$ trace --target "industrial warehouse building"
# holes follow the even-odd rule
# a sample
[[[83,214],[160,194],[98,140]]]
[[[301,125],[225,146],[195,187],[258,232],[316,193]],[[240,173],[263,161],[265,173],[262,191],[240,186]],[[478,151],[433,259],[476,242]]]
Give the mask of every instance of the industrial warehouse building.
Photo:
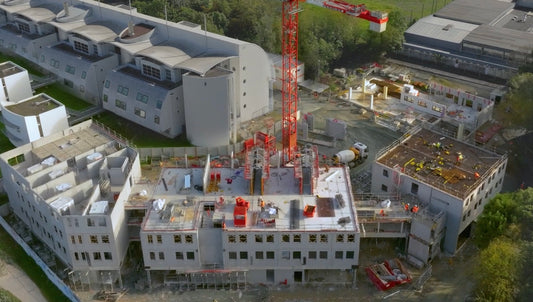
[[[401,54],[411,58],[446,65],[454,68],[459,71],[463,70],[493,77],[507,79],[516,74],[519,66],[533,61],[531,54],[533,50],[533,16],[526,6],[532,7],[531,1],[519,1],[518,4],[510,1],[486,0],[456,0],[451,2],[443,8],[432,15],[422,18],[404,32],[405,40]]]
[[[112,6],[96,1],[70,1],[63,4],[49,0],[15,0],[0,3],[0,47],[33,62],[57,76],[58,80],[72,94],[163,135],[172,138],[184,133],[192,144],[200,146],[222,146],[236,141],[238,128],[241,122],[248,121],[271,111],[273,107],[271,96],[272,74],[267,54],[257,45],[204,31],[200,26],[189,22],[174,23],[137,13],[135,9],[124,5]]]

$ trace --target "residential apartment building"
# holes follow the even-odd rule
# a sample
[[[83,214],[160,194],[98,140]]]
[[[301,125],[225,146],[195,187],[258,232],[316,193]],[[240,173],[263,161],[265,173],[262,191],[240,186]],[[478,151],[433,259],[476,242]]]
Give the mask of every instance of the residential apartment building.
[[[0,89],[0,108],[20,101],[28,98],[32,96],[32,88],[31,90],[29,75],[26,69],[23,68],[12,62],[4,62],[0,64],[0,80],[2,85],[2,89]]]
[[[66,106],[46,94],[42,93],[26,99],[15,104],[11,104],[2,108],[2,121],[5,127],[5,134],[15,146],[20,146],[29,143],[38,139],[69,128],[67,117]]]
[[[405,200],[410,200],[412,206],[417,205],[421,208],[420,213],[428,209],[428,218],[445,215],[445,230],[442,247],[444,251],[453,254],[458,247],[460,235],[469,236],[472,223],[481,213],[486,203],[501,191],[508,156],[494,153],[426,129],[418,128],[404,136],[378,153],[372,168],[372,180],[371,189],[374,194],[381,194],[386,193],[404,196]],[[420,228],[424,224],[428,225],[427,234],[418,237],[439,238],[440,228],[436,230],[431,228],[432,223],[419,223]],[[426,248],[435,248],[431,242],[425,242]],[[412,232],[420,234],[424,232],[419,229]]]
[[[27,59],[56,75],[65,88],[76,96],[168,137],[172,138],[184,133],[192,144],[203,146],[217,146],[236,141],[238,128],[241,123],[269,112],[274,108],[271,99],[272,76],[267,54],[257,45],[206,32],[198,25],[183,21],[178,23],[169,22],[138,13],[135,8],[122,5],[114,6],[95,1],[71,1],[62,5],[52,0],[30,1],[3,1],[0,5],[0,47]]]
[[[81,278],[90,283],[106,283],[108,278],[122,286],[121,270],[129,243],[124,206],[134,184],[134,180],[140,178],[140,166],[137,152],[116,141],[89,121],[87,121],[4,153],[0,157],[0,163],[6,192],[13,212],[32,232],[41,241],[68,267],[73,282]]]

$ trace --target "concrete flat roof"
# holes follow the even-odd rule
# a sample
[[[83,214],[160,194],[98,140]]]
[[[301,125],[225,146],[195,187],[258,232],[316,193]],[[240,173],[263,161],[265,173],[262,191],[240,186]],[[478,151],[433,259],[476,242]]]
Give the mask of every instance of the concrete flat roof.
[[[422,128],[392,148],[375,161],[397,171],[448,193],[461,199],[469,194],[477,185],[479,181],[483,181],[486,176],[492,172],[493,167],[503,156],[465,143]],[[458,165],[457,158],[459,153],[463,154],[463,159]],[[479,174],[479,178],[475,178],[475,173]]]
[[[336,230],[358,232],[357,218],[354,214],[349,175],[344,168],[334,167],[327,172],[322,168],[314,195],[300,195],[297,181],[292,168],[272,168],[270,174],[270,178],[264,180],[264,195],[249,196],[249,181],[244,179],[244,169],[216,168],[211,171],[220,174],[220,182],[216,184],[216,189],[205,194],[198,187],[202,182],[203,168],[166,168],[161,171],[161,177],[151,196],[152,201],[164,200],[165,207],[151,206],[142,228],[146,231],[167,231],[190,230],[202,227],[211,227],[217,221],[223,221],[227,230],[270,231],[274,230],[311,231]],[[238,196],[249,202],[246,223],[243,227],[235,223],[234,212]],[[304,217],[303,212],[305,206],[315,206],[316,211],[313,217]],[[265,208],[261,209],[259,202],[260,197],[265,201]],[[186,188],[185,179],[191,180],[191,188]]]
[[[492,22],[514,7],[514,3],[494,0],[455,0],[450,3],[435,13],[434,16],[447,19],[465,22],[479,25],[483,24],[487,24]]]
[[[0,63],[0,78],[5,77],[22,72],[25,70],[19,66],[9,61],[8,62]]]
[[[22,116],[35,116],[48,111],[64,105],[54,99],[43,93],[41,93],[23,101],[12,105],[6,106],[5,109]]]

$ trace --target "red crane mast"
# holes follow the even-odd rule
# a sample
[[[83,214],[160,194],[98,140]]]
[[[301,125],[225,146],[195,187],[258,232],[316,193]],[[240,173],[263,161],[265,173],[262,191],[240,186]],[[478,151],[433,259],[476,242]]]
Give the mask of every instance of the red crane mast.
[[[298,55],[298,24],[299,2],[303,2],[306,0],[282,0],[282,87],[281,91],[282,97],[282,163],[285,164],[293,160],[297,151],[297,113],[298,91],[297,77]],[[376,31],[380,32],[384,31],[388,20],[387,13],[377,12],[369,12],[364,4],[354,5],[338,0],[325,1],[311,0],[305,1],[315,5],[335,10],[348,15],[365,19],[372,22],[370,29]]]

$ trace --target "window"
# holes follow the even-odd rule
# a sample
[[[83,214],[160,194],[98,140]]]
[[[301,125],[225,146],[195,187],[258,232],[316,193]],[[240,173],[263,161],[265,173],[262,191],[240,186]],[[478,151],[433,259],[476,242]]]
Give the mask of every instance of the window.
[[[183,260],[184,258],[183,252],[177,252],[175,253],[176,259],[177,260]]]
[[[107,243],[111,242],[109,240],[109,236],[107,235],[102,235],[101,239],[102,243]]]
[[[161,244],[162,242],[162,236],[160,235],[156,235],[156,237],[157,243]]]
[[[236,260],[237,258],[237,253],[235,252],[229,252],[228,256],[230,260]]]
[[[355,242],[355,235],[351,234],[348,234],[347,238],[347,242]]]
[[[159,124],[160,122],[160,117],[157,115],[155,115],[154,118],[154,122],[155,124]]]
[[[66,72],[73,75],[75,74],[75,69],[77,69],[73,66],[67,64],[65,68],[65,72]]]
[[[301,235],[299,234],[294,234],[293,237],[293,242],[301,242]]]
[[[169,69],[165,69],[165,77],[167,80],[171,80],[171,71]]]
[[[164,103],[160,100],[157,100],[156,103],[156,107],[157,109],[161,109],[162,107],[162,103]]]
[[[81,75],[81,79],[86,79],[87,73],[86,71],[82,71]]]
[[[415,183],[412,183],[411,189],[411,193],[416,195],[418,193],[419,185]]]
[[[74,244],[75,244],[75,236],[72,235],[71,238],[71,243]]]
[[[101,253],[99,252],[94,252],[93,255],[94,260],[101,260]]]
[[[125,87],[121,85],[119,85],[117,89],[117,92],[125,96],[127,96],[129,92],[129,88],[127,87]]]
[[[106,80],[104,84],[105,89],[106,88],[109,88],[110,86],[110,81],[108,80]]]
[[[293,259],[301,259],[301,252],[299,251],[293,251]]]
[[[274,242],[274,235],[270,235],[272,234],[268,235],[267,234],[266,241],[272,243]]]
[[[344,234],[338,234],[336,237],[336,241],[339,242],[344,242]]]
[[[327,256],[328,252],[326,251],[320,251],[319,254],[320,259],[327,259],[328,255]]]
[[[91,227],[94,226],[95,226],[95,222],[92,218],[88,218],[87,221],[87,226]]]
[[[290,260],[290,252],[288,251],[282,251],[281,254],[281,258],[286,260]]]
[[[104,252],[104,259],[107,260],[112,260],[112,254],[109,252]]]
[[[308,256],[309,259],[315,259],[317,258],[317,254],[316,251],[309,251]]]
[[[174,235],[174,242],[176,243],[180,243],[182,242],[181,237],[181,235]]]
[[[73,88],[73,82],[69,80],[65,79],[64,80],[64,85],[70,88]]]
[[[147,235],[147,239],[148,243],[152,244],[153,242],[153,236],[151,235]]]
[[[317,235],[315,234],[310,234],[309,237],[309,242],[317,242]]]
[[[386,185],[382,184],[381,189],[382,191],[387,192],[388,191],[388,187]]]
[[[134,110],[134,114],[142,118],[146,118],[146,112],[143,110],[139,108],[135,107]]]
[[[138,94],[137,92],[136,100],[146,104],[147,102],[148,104],[148,96],[143,94],[139,92]]]
[[[30,28],[28,24],[24,23],[18,23],[18,27],[20,31],[27,33],[30,33]]]
[[[282,242],[290,242],[290,236],[287,234],[283,234],[282,237]]]
[[[93,53],[94,55],[98,55],[98,45],[96,44],[91,45],[93,46]]]
[[[388,177],[388,170],[384,169],[383,170],[383,175],[384,177]]]
[[[266,258],[269,259],[275,259],[275,255],[274,251],[267,251],[266,254]]]
[[[79,261],[79,257],[78,252],[75,252],[74,255],[76,261]]]
[[[244,251],[241,251],[240,254],[240,259],[248,259],[248,252]]]
[[[259,242],[257,243],[263,242],[263,236],[261,235],[255,235],[255,242]]]
[[[108,95],[107,94],[103,94],[103,100],[104,102],[108,102]]]
[[[247,236],[246,234],[243,234],[239,235],[239,242],[244,243],[248,242],[247,241]]]
[[[126,110],[126,103],[120,100],[116,99],[115,102],[115,106],[121,109]]]
[[[185,235],[185,242],[188,243],[193,243],[193,236],[191,235]]]
[[[150,252],[149,254],[150,260],[155,260],[155,253],[154,252]]]
[[[164,260],[165,259],[164,252],[159,252],[159,260]]]
[[[79,244],[82,244],[83,243],[82,238],[82,236],[80,235],[78,235],[78,240]]]
[[[255,258],[260,260],[264,259],[264,255],[263,251],[256,251],[255,254]]]
[[[195,259],[194,254],[194,252],[187,252],[187,260],[193,260]]]
[[[320,242],[325,243],[329,242],[328,241],[328,235],[326,234],[320,234]]]
[[[343,259],[343,251],[335,251],[335,259]]]
[[[92,243],[96,243],[96,244],[98,243],[97,236],[95,235],[91,235],[90,238],[90,242]]]
[[[354,251],[346,251],[346,259],[354,259]]]
[[[41,55],[40,58],[40,62],[42,62],[40,63],[45,62],[45,55]]]
[[[160,79],[160,69],[158,68],[156,68],[146,64],[143,64],[142,67],[142,73],[147,76],[158,79]]]
[[[74,41],[74,49],[80,52],[87,54],[89,53],[88,48],[88,44],[80,42],[81,41]]]

